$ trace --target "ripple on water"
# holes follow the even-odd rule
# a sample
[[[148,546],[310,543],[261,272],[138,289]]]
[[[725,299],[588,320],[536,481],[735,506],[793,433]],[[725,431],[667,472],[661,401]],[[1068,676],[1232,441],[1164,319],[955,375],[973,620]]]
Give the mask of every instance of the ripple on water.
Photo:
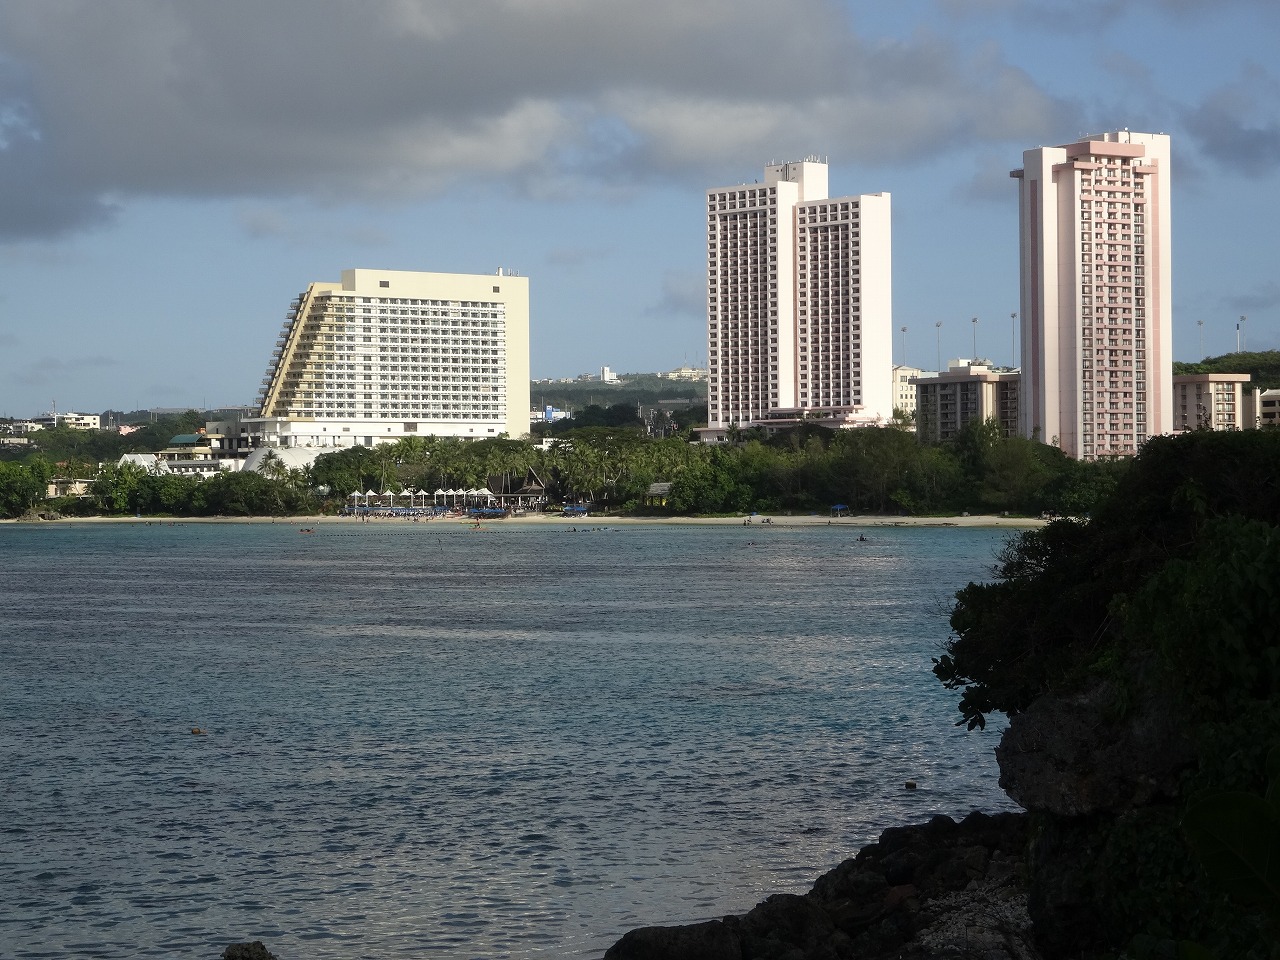
[[[6,780],[0,810],[8,873],[0,921],[15,957],[216,955],[231,940],[262,939],[282,956],[349,957],[354,945],[378,957],[594,957],[631,925],[687,921],[744,909],[771,892],[796,891],[892,823],[1008,806],[995,784],[992,737],[953,728],[954,702],[927,670],[945,632],[946,593],[986,572],[1002,538],[982,530],[886,531],[854,550],[841,528],[753,531],[749,551],[735,528],[640,528],[572,538],[552,529],[497,528],[486,538],[434,526],[371,531],[337,526],[300,539],[287,525],[0,529],[0,609]]]

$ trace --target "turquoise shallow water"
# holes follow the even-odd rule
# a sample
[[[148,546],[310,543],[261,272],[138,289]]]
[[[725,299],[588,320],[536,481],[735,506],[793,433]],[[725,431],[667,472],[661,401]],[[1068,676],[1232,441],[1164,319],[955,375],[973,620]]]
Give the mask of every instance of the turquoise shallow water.
[[[995,736],[955,729],[955,700],[928,672],[946,632],[945,607],[955,588],[987,574],[1005,533],[981,529],[872,529],[863,543],[852,528],[643,527],[572,532],[561,528],[351,524],[300,536],[295,524],[0,527],[0,866],[0,941],[18,957],[215,957],[233,940],[262,939],[281,957],[596,957],[627,928],[741,912],[772,892],[801,890],[888,825],[1013,806],[996,786]]]

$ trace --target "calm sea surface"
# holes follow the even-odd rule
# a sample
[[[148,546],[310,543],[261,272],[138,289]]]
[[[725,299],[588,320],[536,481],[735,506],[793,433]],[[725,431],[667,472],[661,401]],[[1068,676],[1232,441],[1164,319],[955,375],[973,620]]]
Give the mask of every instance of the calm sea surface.
[[[327,525],[301,536],[296,524],[0,526],[0,942],[12,957],[217,957],[230,942],[260,938],[282,959],[362,957],[521,958],[595,957],[631,926],[697,920],[745,910],[772,892],[800,892],[888,825],[1012,806],[996,786],[995,736],[955,729],[955,699],[928,672],[946,634],[945,607],[955,588],[986,576],[1006,533],[971,529],[871,529],[862,543],[853,527],[647,527],[595,530],[511,526],[480,530],[439,523]]]

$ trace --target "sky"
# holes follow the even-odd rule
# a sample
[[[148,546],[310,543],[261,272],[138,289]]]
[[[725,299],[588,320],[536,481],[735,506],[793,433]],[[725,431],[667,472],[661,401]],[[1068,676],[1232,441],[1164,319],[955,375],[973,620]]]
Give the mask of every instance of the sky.
[[[350,267],[472,273],[515,271],[530,278],[532,377],[705,365],[705,190],[760,179],[766,163],[818,156],[829,160],[832,196],[888,191],[893,194],[894,360],[924,367],[973,353],[1010,363],[1018,292],[1016,184],[1023,150],[1122,127],[1172,136],[1174,356],[1184,361],[1235,350],[1240,315],[1245,349],[1280,349],[1280,2],[1266,0],[613,0],[218,0],[0,0],[0,416],[28,417],[45,412],[252,404],[291,299],[314,281],[335,281]]]

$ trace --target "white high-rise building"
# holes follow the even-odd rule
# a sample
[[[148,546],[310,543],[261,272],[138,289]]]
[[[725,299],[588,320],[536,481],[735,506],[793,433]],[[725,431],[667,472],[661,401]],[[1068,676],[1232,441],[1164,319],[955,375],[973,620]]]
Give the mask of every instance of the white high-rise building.
[[[1025,151],[1023,168],[1010,174],[1020,181],[1022,364],[1021,434],[1057,445],[1069,455],[1081,459],[1134,454],[1148,437],[1173,431],[1170,205],[1170,149],[1168,135],[1122,131],[1089,136],[1076,143]]]
[[[507,434],[515,438],[529,433],[530,413],[528,279],[509,275],[469,275],[355,269],[343,271],[341,283],[313,283],[291,303],[261,390],[258,417],[241,420],[241,432],[256,439],[252,444],[298,447],[368,446],[409,436],[448,436],[477,439]]]
[[[707,191],[709,431],[813,418],[841,427],[888,422],[893,412],[890,194],[886,193],[829,198],[827,164],[814,159],[766,166],[762,182]]]

